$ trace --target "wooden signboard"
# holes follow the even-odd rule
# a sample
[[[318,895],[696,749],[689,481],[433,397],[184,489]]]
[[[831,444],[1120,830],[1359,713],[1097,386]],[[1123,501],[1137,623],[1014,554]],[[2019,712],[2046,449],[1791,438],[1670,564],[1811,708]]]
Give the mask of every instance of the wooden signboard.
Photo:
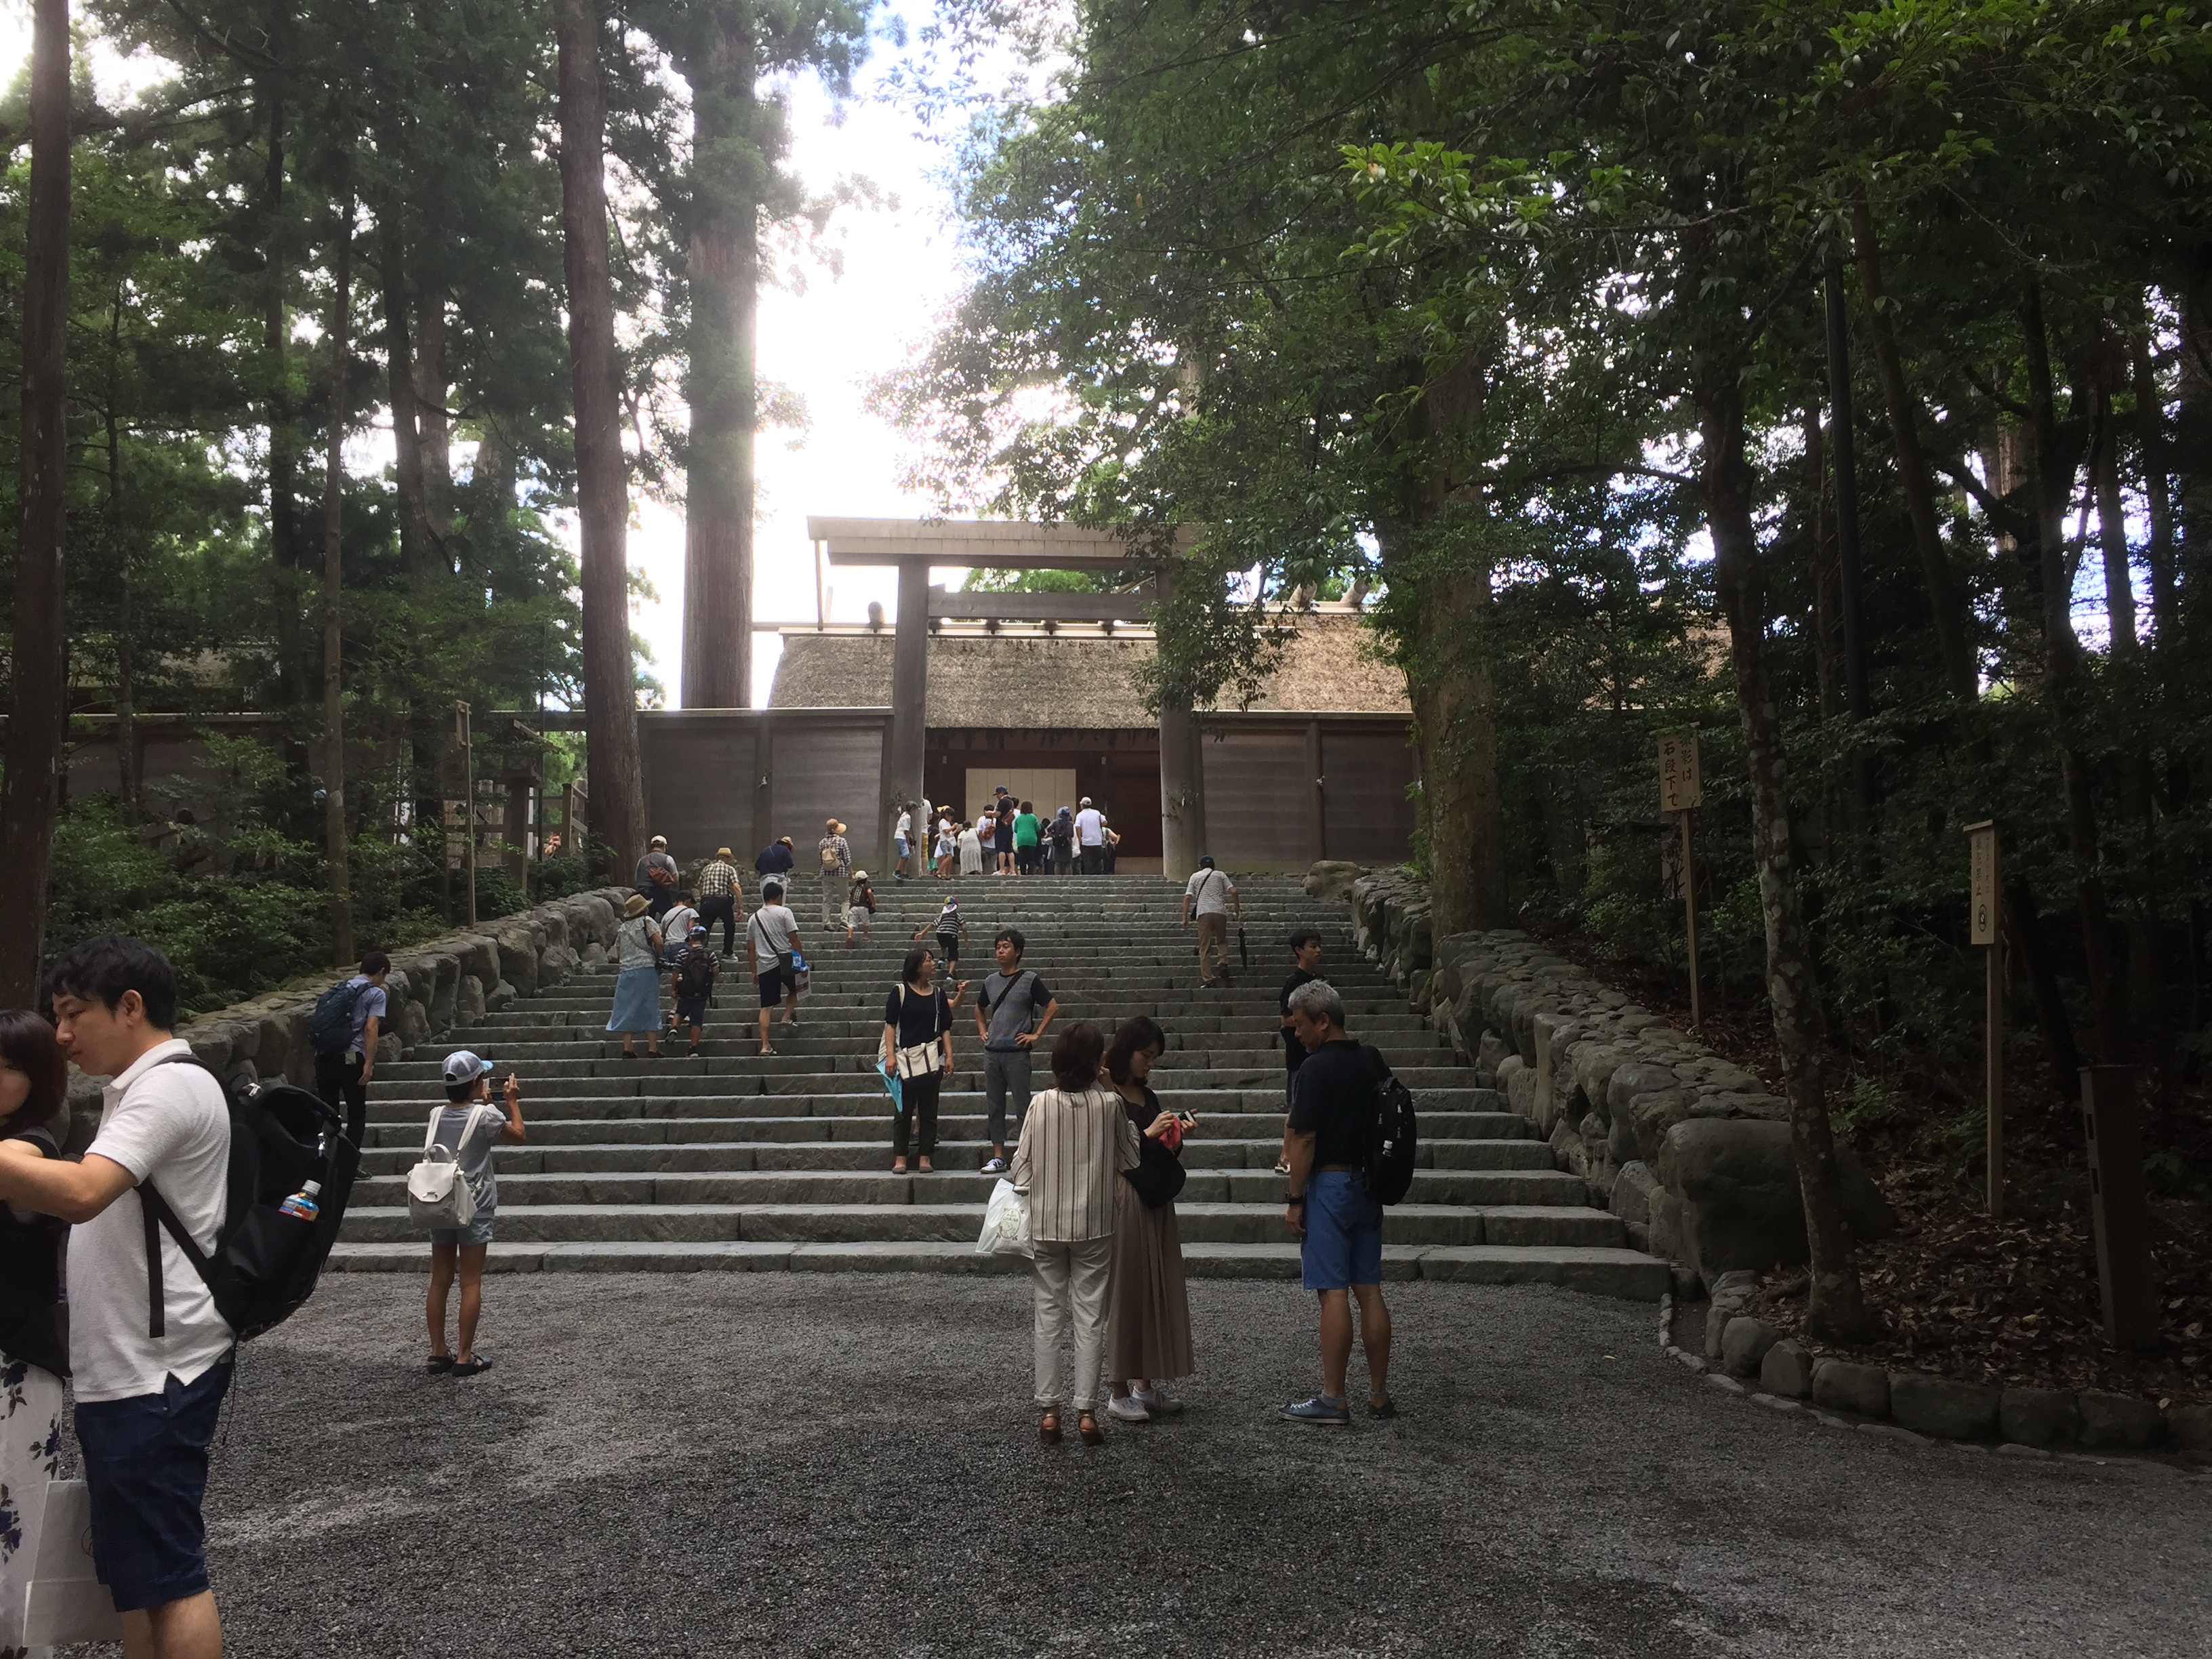
[[[1995,822],[1987,821],[1967,827],[1970,864],[1970,945],[1985,947],[1985,1042],[1986,1204],[1993,1218],[2003,1215],[2005,1180],[2002,1109],[2003,1037],[2003,980],[2000,849]]]
[[[1701,994],[1698,961],[1695,910],[1694,872],[1691,830],[1691,813],[1701,802],[1701,779],[1698,737],[1694,729],[1661,734],[1657,739],[1662,811],[1679,814],[1680,828],[1680,872],[1686,916],[1686,930],[1692,1011],[1691,1030],[1701,1030]]]
[[[1658,739],[1661,810],[1666,812],[1681,812],[1701,805],[1700,757],[1697,733],[1693,729],[1677,732],[1662,733]]]

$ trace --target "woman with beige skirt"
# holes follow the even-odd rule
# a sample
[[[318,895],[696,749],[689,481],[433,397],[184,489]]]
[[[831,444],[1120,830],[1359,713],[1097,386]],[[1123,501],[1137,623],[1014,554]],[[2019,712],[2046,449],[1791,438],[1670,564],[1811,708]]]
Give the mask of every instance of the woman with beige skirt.
[[[1122,1024],[1105,1055],[1104,1070],[1128,1117],[1142,1135],[1141,1164],[1118,1183],[1109,1285],[1108,1370],[1112,1382],[1108,1413],[1118,1420],[1135,1422],[1179,1413],[1183,1407],[1159,1386],[1164,1379],[1189,1376],[1195,1371],[1184,1272],[1173,1196],[1183,1179],[1177,1152],[1182,1133],[1196,1121],[1165,1112],[1146,1079],[1164,1049],[1164,1034],[1155,1021],[1138,1016]]]

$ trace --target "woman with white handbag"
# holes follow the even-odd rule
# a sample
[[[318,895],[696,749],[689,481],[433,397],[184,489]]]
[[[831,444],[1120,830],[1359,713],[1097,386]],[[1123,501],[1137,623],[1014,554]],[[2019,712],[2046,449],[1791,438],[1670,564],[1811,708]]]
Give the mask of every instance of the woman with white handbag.
[[[26,1651],[23,1621],[50,1482],[57,1474],[68,1359],[61,1319],[61,1251],[67,1228],[60,1220],[0,1203],[0,1655]],[[23,1143],[42,1158],[57,1158],[68,1132],[67,1063],[50,1024],[28,1010],[0,1011],[0,1141]]]
[[[927,946],[910,948],[902,964],[901,984],[892,989],[886,1001],[881,1059],[883,1068],[899,1081],[893,1130],[894,1174],[906,1173],[910,1145],[920,1172],[932,1172],[941,1085],[954,1070],[951,1013],[963,998],[968,981],[962,981],[950,997],[934,984],[936,963]]]
[[[518,1078],[511,1071],[503,1085],[503,1112],[491,1104],[489,1061],[464,1049],[447,1055],[441,1068],[448,1103],[430,1114],[422,1159],[410,1174],[408,1184],[410,1217],[429,1229],[433,1267],[425,1308],[431,1351],[427,1364],[429,1371],[464,1377],[477,1375],[492,1364],[473,1346],[481,1309],[481,1282],[497,1207],[497,1186],[491,1153],[497,1144],[520,1145],[526,1139]],[[448,1292],[458,1277],[460,1290],[456,1349],[447,1349],[445,1322]]]
[[[1121,1173],[1139,1164],[1141,1138],[1118,1095],[1101,1085],[1099,1072],[1106,1041],[1097,1024],[1079,1021],[1063,1030],[1053,1047],[1051,1063],[1056,1085],[1035,1097],[1024,1121],[1012,1165],[1012,1183],[1027,1195],[1029,1233],[1032,1253],[1036,1401],[1040,1409],[1039,1437],[1048,1444],[1060,1441],[1063,1404],[1078,1412],[1079,1437],[1087,1446],[1103,1443],[1097,1409],[1106,1353],[1110,1252]],[[1067,1385],[1060,1350],[1071,1343],[1075,1361],[1072,1388]]]

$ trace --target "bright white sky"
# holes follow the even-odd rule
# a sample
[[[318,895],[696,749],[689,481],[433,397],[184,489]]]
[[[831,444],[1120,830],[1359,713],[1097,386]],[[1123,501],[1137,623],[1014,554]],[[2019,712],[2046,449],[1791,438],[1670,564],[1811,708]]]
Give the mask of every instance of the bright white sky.
[[[944,154],[881,95],[883,79],[900,52],[880,41],[856,79],[856,97],[839,119],[830,99],[811,79],[793,88],[790,165],[811,192],[828,190],[841,177],[863,176],[896,206],[841,210],[830,234],[844,255],[842,276],[812,270],[804,293],[764,288],[760,304],[758,373],[800,393],[811,418],[806,431],[764,433],[758,446],[755,614],[763,620],[813,621],[817,604],[814,555],[805,532],[807,515],[921,517],[933,503],[901,489],[897,481],[911,450],[899,434],[863,410],[866,382],[915,349],[964,285],[949,194],[932,176]],[[655,650],[653,672],[678,702],[684,531],[680,515],[650,501],[635,500],[629,559],[647,576],[659,598],[638,608],[637,626]],[[890,570],[842,569],[833,573],[832,620],[864,620],[869,600],[895,601],[896,577]],[[14,82],[29,52],[29,7],[21,0],[0,0],[0,84]],[[104,99],[156,79],[153,65],[95,58],[94,76]],[[774,635],[756,635],[753,702],[764,704],[779,648]],[[357,464],[373,466],[390,454],[389,437],[367,436]],[[896,8],[914,35],[928,14],[927,0],[907,0]],[[963,573],[943,572],[935,580],[957,582]]]

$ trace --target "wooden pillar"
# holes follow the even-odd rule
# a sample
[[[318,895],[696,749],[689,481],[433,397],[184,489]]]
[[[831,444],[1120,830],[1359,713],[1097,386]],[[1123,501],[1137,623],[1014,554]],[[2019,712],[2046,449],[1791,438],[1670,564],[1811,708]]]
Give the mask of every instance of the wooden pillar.
[[[1160,715],[1159,740],[1164,873],[1181,878],[1197,868],[1198,859],[1207,851],[1201,737],[1198,720],[1187,700],[1163,701]],[[1164,608],[1172,595],[1173,574],[1163,569],[1155,580],[1160,604]]]
[[[774,824],[774,722],[772,717],[764,714],[753,730],[753,762],[755,769],[752,818],[752,848],[737,850],[749,857],[756,856],[777,837],[779,833]]]
[[[531,798],[533,784],[527,775],[511,775],[507,779],[502,840],[506,844],[505,865],[509,876],[526,894],[529,856]]]
[[[1326,841],[1325,776],[1323,767],[1323,747],[1321,721],[1309,720],[1306,733],[1307,770],[1310,780],[1310,845],[1311,860],[1317,862],[1328,857]]]
[[[927,739],[928,564],[926,559],[910,558],[899,561],[897,605],[893,654],[891,727],[878,826],[880,835],[876,856],[884,856],[890,844],[890,833],[902,800],[917,801],[923,796]]]

